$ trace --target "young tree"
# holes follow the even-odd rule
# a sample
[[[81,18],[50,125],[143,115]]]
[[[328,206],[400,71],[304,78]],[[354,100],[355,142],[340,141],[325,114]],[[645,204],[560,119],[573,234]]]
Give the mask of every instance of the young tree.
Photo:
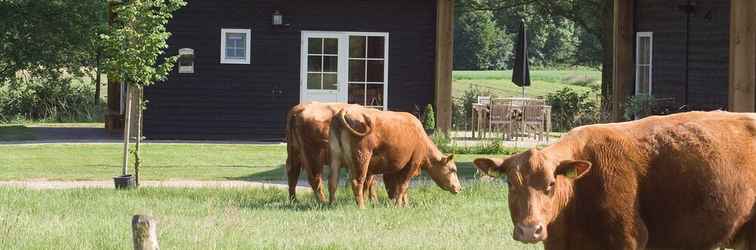
[[[142,140],[142,112],[145,108],[147,102],[143,99],[142,90],[147,86],[165,79],[177,61],[177,56],[166,56],[165,52],[168,47],[167,40],[171,34],[166,29],[166,25],[172,17],[172,13],[186,4],[183,0],[130,0],[116,6],[113,11],[114,19],[110,31],[100,36],[105,57],[103,61],[104,67],[109,77],[116,77],[131,89],[135,89],[137,93],[136,132],[136,147],[132,152],[135,158],[135,172],[138,186],[139,176],[138,172],[141,164],[140,145]],[[126,123],[124,127],[124,159],[123,174],[127,175],[129,128],[131,95],[128,100]]]

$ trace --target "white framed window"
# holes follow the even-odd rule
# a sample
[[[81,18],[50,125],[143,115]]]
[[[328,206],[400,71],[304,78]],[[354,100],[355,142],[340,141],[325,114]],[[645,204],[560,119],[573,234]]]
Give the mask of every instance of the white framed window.
[[[347,102],[361,105],[382,110],[386,108],[388,68],[388,33],[360,33],[357,32],[349,34],[348,71],[348,87]]]
[[[652,79],[653,65],[653,32],[638,32],[636,35],[636,44],[635,81],[635,95],[643,94],[652,95],[653,77]]]
[[[250,64],[251,34],[251,29],[225,29],[221,29],[221,53],[220,64]]]
[[[357,104],[372,108],[387,110],[389,77],[388,73],[389,41],[389,33],[381,32],[318,31],[302,31],[300,90],[300,102],[337,102]]]

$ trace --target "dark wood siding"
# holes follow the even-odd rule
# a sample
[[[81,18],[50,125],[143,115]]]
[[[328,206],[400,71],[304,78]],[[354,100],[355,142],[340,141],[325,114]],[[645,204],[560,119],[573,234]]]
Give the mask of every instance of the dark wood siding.
[[[389,32],[388,105],[390,110],[414,111],[416,105],[421,106],[433,102],[434,84],[435,37],[435,0],[417,0],[413,1],[395,0],[376,1],[362,0],[189,0],[187,6],[177,12],[168,27],[174,34],[169,40],[169,54],[176,54],[179,48],[195,48],[195,74],[187,75],[174,74],[166,81],[144,90],[149,102],[144,121],[146,136],[151,139],[210,139],[243,140],[279,140],[283,138],[285,114],[288,109],[299,102],[300,74],[300,43],[302,30],[375,32]],[[238,28],[251,29],[251,63],[247,65],[220,64],[220,28]],[[271,17],[274,10],[282,12],[288,27],[271,27]]]
[[[729,34],[730,0],[720,0],[696,1],[695,13],[690,16],[690,21],[686,20],[687,14],[678,7],[688,2],[684,0],[660,1],[654,0],[638,0],[636,8],[636,32],[653,32],[653,88],[652,92],[656,97],[663,98],[673,97],[678,105],[686,104],[695,109],[708,109],[718,107],[727,107],[728,97]]]

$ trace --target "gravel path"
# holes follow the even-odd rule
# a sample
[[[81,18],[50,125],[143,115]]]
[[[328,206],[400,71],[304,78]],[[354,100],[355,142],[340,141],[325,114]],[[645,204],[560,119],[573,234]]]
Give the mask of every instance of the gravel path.
[[[268,182],[238,181],[207,181],[185,180],[168,180],[166,181],[143,181],[139,184],[143,187],[185,188],[270,188],[287,189],[287,185],[282,183]],[[25,181],[0,181],[0,187],[4,187],[25,188],[38,190],[51,189],[97,188],[114,188],[114,184],[112,180],[104,181],[60,181],[38,180],[29,180]],[[298,183],[297,191],[310,190],[309,186],[304,186],[303,183]]]

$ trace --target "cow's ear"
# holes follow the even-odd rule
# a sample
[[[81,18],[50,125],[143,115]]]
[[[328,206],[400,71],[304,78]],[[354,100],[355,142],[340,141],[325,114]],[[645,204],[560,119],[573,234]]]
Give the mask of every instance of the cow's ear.
[[[446,161],[449,162],[454,160],[454,154],[451,154],[446,157]]]
[[[453,162],[454,155],[452,154],[447,156],[442,157],[440,161],[441,165],[445,165],[449,163],[449,162]]]
[[[503,160],[499,159],[483,158],[479,158],[474,160],[474,164],[480,171],[489,176],[494,177],[500,177],[506,174],[506,170],[503,164]]]
[[[560,163],[555,172],[555,175],[562,175],[568,178],[575,180],[582,178],[590,169],[592,165],[591,162],[579,160],[568,160],[560,162]]]

